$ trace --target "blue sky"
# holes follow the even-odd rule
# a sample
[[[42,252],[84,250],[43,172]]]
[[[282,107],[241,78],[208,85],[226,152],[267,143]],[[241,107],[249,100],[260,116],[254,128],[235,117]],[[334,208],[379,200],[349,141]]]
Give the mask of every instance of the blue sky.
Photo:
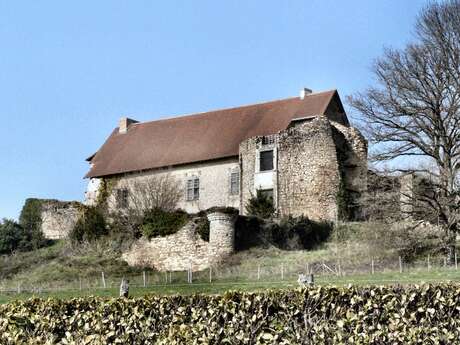
[[[370,67],[373,60],[380,55],[384,46],[401,47],[412,37],[415,15],[428,1],[366,0],[242,1],[40,1],[0,0],[0,140],[0,217],[17,218],[26,197],[56,198],[66,200],[81,200],[87,183],[83,178],[88,168],[84,158],[96,151],[116,125],[120,116],[127,115],[141,121],[294,96],[305,86],[317,91],[338,88],[343,100],[346,95],[363,89],[372,82]]]

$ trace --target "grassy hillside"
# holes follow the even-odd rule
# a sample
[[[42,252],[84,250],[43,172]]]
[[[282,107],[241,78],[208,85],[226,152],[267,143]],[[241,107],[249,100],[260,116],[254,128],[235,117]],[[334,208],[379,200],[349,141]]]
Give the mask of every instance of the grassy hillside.
[[[49,247],[30,252],[0,257],[0,302],[31,296],[31,291],[42,296],[58,296],[65,297],[94,294],[104,296],[118,296],[118,287],[123,276],[130,279],[131,292],[134,296],[149,293],[189,293],[196,292],[219,293],[229,289],[248,290],[294,287],[298,285],[296,281],[299,273],[314,272],[317,284],[389,284],[460,280],[460,271],[454,268],[443,267],[443,257],[438,252],[428,252],[420,255],[410,262],[402,261],[400,266],[398,250],[391,241],[387,243],[381,239],[381,230],[376,230],[376,224],[360,223],[350,223],[337,228],[329,240],[313,250],[301,250],[287,251],[272,247],[257,247],[236,253],[226,262],[209,270],[193,273],[193,285],[187,284],[187,272],[163,273],[148,269],[129,267],[121,258],[120,248],[108,240],[103,240],[74,249],[62,240]],[[105,289],[101,278],[104,271]]]

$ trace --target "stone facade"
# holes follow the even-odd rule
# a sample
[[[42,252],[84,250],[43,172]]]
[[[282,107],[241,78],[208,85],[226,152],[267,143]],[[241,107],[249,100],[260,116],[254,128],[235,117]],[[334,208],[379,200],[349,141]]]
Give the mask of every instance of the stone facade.
[[[66,237],[73,228],[77,221],[81,212],[81,204],[77,202],[69,202],[53,200],[42,200],[42,207],[41,216],[42,220],[41,229],[45,237],[49,239],[61,239]]]
[[[210,231],[209,242],[202,240],[195,230],[195,225],[192,220],[176,233],[168,236],[153,238],[150,240],[143,238],[137,241],[128,252],[123,254],[123,259],[133,266],[138,266],[151,267],[161,271],[182,271],[190,269],[194,271],[202,270],[224,259],[233,253],[234,249],[234,216],[218,212],[207,215],[210,222]]]
[[[230,255],[234,252],[235,244],[234,245],[235,237],[235,229],[234,231],[235,216],[218,212],[214,212],[207,216],[210,223],[209,250],[209,254],[213,261],[218,261]]]
[[[330,123],[326,118],[318,118],[296,124],[279,134],[279,158],[278,162],[279,174],[278,194],[279,200],[278,205],[280,213],[284,215],[290,214],[296,216],[304,215],[316,220],[335,220],[337,216],[337,207],[336,198],[340,182],[340,175],[338,161]]]
[[[130,182],[135,181],[140,181],[154,175],[170,175],[177,183],[182,192],[182,196],[178,203],[177,207],[189,213],[195,213],[217,206],[225,206],[239,208],[239,194],[231,194],[230,177],[232,172],[239,171],[238,158],[231,158],[210,162],[192,164],[166,169],[161,169],[144,172],[120,175],[116,177],[116,183],[109,198],[109,206],[116,207],[116,203],[113,198],[117,189],[127,189],[129,193]],[[197,200],[187,201],[186,196],[186,186],[187,180],[196,176],[199,180],[199,197]],[[85,204],[94,205],[97,199],[97,192],[95,192],[95,186],[100,186],[99,179],[91,179],[87,190]]]
[[[273,136],[272,140],[265,140],[268,144],[264,143],[264,137],[249,138],[240,145],[241,178],[242,188],[240,205],[246,205],[257,189],[268,189],[273,190],[274,205],[279,215],[307,216],[312,219],[335,221],[338,214],[337,196],[340,188],[345,188],[355,199],[366,189],[367,157],[367,143],[356,129],[331,121],[325,117],[317,117],[311,119],[293,122],[290,127]],[[272,171],[261,172],[258,166],[259,154],[265,150],[274,150],[274,167]],[[240,211],[245,211],[243,206]]]

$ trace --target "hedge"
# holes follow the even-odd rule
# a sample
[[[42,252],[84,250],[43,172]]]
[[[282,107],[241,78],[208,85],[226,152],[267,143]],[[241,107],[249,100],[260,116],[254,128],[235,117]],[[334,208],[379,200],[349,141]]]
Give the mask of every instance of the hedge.
[[[141,231],[143,235],[149,239],[156,237],[162,237],[173,234],[177,232],[184,226],[185,226],[189,218],[189,215],[183,211],[180,210],[170,211],[163,210],[159,208],[155,208],[150,210],[144,215],[143,222],[141,226]]]
[[[452,284],[399,287],[315,287],[303,290],[281,290],[256,293],[229,292],[223,295],[159,296],[149,296],[134,299],[89,297],[66,300],[55,299],[18,301],[0,306],[0,344],[7,344],[237,344],[456,344],[460,338],[460,286]]]

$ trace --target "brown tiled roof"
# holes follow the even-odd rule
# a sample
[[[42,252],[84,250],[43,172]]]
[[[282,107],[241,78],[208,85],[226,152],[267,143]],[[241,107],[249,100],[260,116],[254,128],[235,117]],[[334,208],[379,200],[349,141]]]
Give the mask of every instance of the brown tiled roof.
[[[316,115],[324,115],[329,104],[334,96],[338,97],[336,90],[307,95],[303,100],[297,97],[257,104],[155,121],[131,124],[127,133],[120,134],[117,127],[95,155],[90,157],[92,166],[86,177],[96,177],[163,167],[235,156],[238,156],[239,144],[246,139],[253,136],[274,134],[285,129],[293,119]]]

